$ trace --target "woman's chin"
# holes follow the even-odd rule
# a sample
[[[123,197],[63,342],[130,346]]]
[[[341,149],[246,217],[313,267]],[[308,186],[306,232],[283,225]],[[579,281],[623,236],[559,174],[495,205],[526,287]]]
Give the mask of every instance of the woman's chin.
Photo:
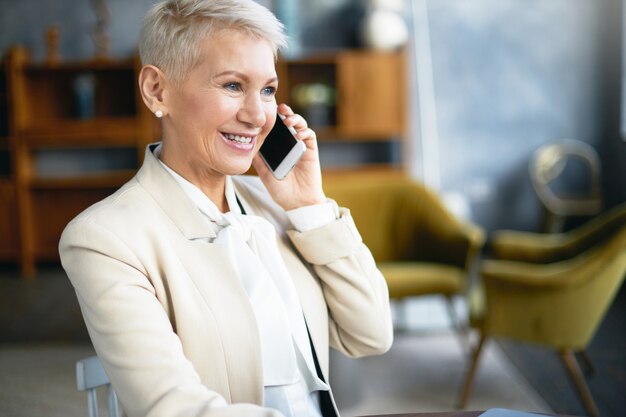
[[[243,175],[250,174],[254,175],[256,172],[252,169],[254,168],[249,167],[248,169],[240,171],[235,172],[229,175],[232,175],[230,176]]]
[[[249,162],[245,164],[234,164],[228,169],[227,174],[228,175],[232,176],[237,175],[242,175],[248,173],[254,173],[251,162]]]

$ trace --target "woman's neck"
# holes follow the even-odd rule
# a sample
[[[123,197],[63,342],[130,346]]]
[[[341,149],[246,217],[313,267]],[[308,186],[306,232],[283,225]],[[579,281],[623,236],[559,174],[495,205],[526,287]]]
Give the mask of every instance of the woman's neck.
[[[200,189],[216,206],[220,212],[225,213],[229,211],[229,207],[226,197],[226,175],[222,174],[217,174],[213,172],[197,170],[192,169],[193,164],[181,161],[177,158],[172,158],[169,152],[165,151],[163,146],[159,158],[162,162],[179,175]]]
[[[213,186],[205,186],[205,184],[209,184],[214,181],[204,181],[196,182],[188,180],[189,181],[200,189],[216,206],[221,213],[225,213],[230,211],[226,197],[225,186],[225,181],[226,177],[224,176],[221,182],[221,186],[216,187],[211,184]]]

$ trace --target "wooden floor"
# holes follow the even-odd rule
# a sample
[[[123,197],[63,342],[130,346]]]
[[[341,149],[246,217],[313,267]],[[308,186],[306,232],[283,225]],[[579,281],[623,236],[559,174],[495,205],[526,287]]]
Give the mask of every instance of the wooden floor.
[[[72,287],[58,265],[40,266],[38,276],[30,281],[21,280],[14,266],[0,265],[0,343],[33,341],[88,342],[89,340]],[[587,380],[603,417],[626,417],[626,286],[623,286],[588,351],[596,368],[596,373]],[[498,340],[499,345],[526,378],[556,413],[574,415],[586,414],[557,354],[542,348]]]

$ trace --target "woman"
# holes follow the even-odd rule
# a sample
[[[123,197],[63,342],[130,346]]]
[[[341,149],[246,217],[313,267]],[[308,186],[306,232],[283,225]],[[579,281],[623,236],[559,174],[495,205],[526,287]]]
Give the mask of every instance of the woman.
[[[285,43],[280,24],[269,11],[251,0],[169,0],[154,6],[145,18],[140,37],[141,70],[139,84],[144,103],[162,122],[162,142],[147,147],[144,163],[135,177],[111,196],[87,209],[66,227],[60,243],[61,260],[75,288],[91,339],[127,414],[131,416],[252,416],[257,415],[336,416],[336,407],[327,383],[329,345],[353,357],[386,352],[393,338],[386,284],[346,210],[324,197],[315,134],[286,104],[277,107],[308,150],[285,180],[276,181],[257,153],[275,120],[277,111],[275,59],[278,48]],[[260,177],[238,176],[254,166]]]

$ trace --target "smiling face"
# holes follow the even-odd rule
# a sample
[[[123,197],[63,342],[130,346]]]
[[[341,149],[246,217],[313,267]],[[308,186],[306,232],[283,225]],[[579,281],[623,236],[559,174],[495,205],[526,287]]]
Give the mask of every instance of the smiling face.
[[[207,37],[199,43],[200,60],[179,86],[167,85],[163,97],[167,112],[163,122],[163,146],[161,160],[192,183],[204,188],[217,181],[221,185],[225,176],[245,173],[250,167],[252,160],[275,122],[276,114],[275,92],[278,84],[274,61],[274,52],[269,42],[236,30],[223,30],[215,35]]]

